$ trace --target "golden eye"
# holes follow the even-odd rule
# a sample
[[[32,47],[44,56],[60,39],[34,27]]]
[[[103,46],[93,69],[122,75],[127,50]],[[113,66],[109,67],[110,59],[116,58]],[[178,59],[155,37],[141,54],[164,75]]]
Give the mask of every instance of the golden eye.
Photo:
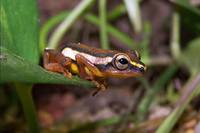
[[[140,61],[141,57],[140,55],[135,49],[135,53],[136,55],[139,59]]]
[[[115,59],[114,64],[115,62],[115,66],[118,68],[116,69],[123,70],[128,68],[129,61],[129,58],[127,56],[123,55],[118,55]]]

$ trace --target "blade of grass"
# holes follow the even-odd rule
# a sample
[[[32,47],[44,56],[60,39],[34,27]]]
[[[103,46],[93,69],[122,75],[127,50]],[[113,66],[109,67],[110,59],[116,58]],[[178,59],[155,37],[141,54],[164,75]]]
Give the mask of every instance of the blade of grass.
[[[108,12],[108,20],[111,21],[115,20],[116,19],[126,13],[127,11],[126,6],[125,8],[124,4],[120,4],[116,6],[112,11]],[[142,0],[138,0],[139,4]]]
[[[184,92],[183,95],[182,95],[177,103],[177,105],[176,107],[169,116],[165,119],[163,123],[158,129],[156,132],[157,133],[170,133],[172,129],[183,112],[189,103],[193,98],[199,94],[200,94],[200,74],[199,72],[196,76],[192,77],[190,81],[186,82],[188,83],[183,87]]]
[[[52,28],[63,20],[67,17],[69,13],[61,12],[63,13],[58,14],[60,15],[55,16],[50,19],[42,26],[40,30],[39,45],[40,51],[42,55],[46,46],[47,48],[47,39],[48,35]]]
[[[105,119],[94,122],[88,123],[85,124],[80,126],[81,127],[76,127],[76,128],[69,131],[69,133],[81,133],[85,131],[94,131],[95,128],[102,126],[106,126],[115,124],[119,122],[120,121],[120,117],[113,117],[111,118]]]
[[[128,13],[129,17],[134,29],[136,32],[137,33],[143,32],[142,31],[142,22],[140,12],[139,4],[139,0],[124,0],[125,5]]]
[[[123,43],[125,44],[132,49],[137,49],[137,47],[138,47],[136,42],[130,37],[124,33],[120,31],[114,27],[112,25],[108,24],[107,27],[108,32],[113,36]],[[99,23],[99,19],[94,15],[90,14],[86,14],[85,19],[89,22],[97,26],[101,25]]]
[[[118,4],[120,5],[116,6],[113,10],[108,13],[108,20],[110,21],[114,20],[120,16],[126,13],[126,9],[124,5],[122,4]]]
[[[138,121],[142,121],[144,118],[146,114],[149,109],[150,106],[156,95],[164,86],[171,78],[174,75],[178,68],[176,65],[171,65],[173,66],[169,66],[162,74],[159,78],[154,84],[152,88],[147,91],[147,93],[143,99],[139,104],[139,106],[136,114],[137,118]]]
[[[149,46],[152,33],[152,28],[149,22],[145,22],[144,24],[143,33],[143,38],[139,46],[139,51],[140,49],[142,59],[145,64],[149,64],[151,59],[150,55],[150,51],[148,50],[150,50]]]
[[[198,7],[193,6],[189,0],[173,0],[169,1],[177,5],[178,6],[182,7],[183,8],[194,15],[196,15],[196,17],[200,17],[200,11]]]
[[[184,65],[190,72],[192,76],[199,72],[200,70],[200,66],[199,68],[200,64],[199,55],[200,44],[199,46],[200,42],[200,37],[196,37],[198,38],[195,38],[188,43],[186,48],[183,50],[182,51],[181,55],[178,61],[180,62],[180,64]]]
[[[107,31],[107,27],[106,22],[107,24],[106,20],[107,22],[106,14],[107,10],[106,12],[106,0],[99,0],[99,12],[100,16],[99,14],[100,18],[99,16],[100,20],[100,27],[99,25],[100,32],[100,36],[101,48],[105,49],[109,49],[108,40]]]
[[[29,126],[29,132],[32,133],[38,133],[40,132],[38,122],[37,124],[37,119],[36,110],[33,102],[32,95],[32,85],[20,84],[22,83],[16,83],[15,86],[15,88],[20,99],[20,101],[22,105],[23,110]]]
[[[179,57],[181,52],[180,49],[180,45],[179,47],[180,41],[180,18],[178,12],[174,11],[173,13],[172,20],[172,24],[171,39],[170,45],[172,56],[175,58],[173,59],[177,59],[177,61]]]
[[[75,8],[69,15],[56,29],[53,33],[51,37],[50,38],[48,47],[54,49],[57,47],[59,42],[63,36],[71,26],[72,25],[73,25],[80,15],[96,0],[82,0],[79,4],[79,5],[75,7]]]
[[[173,0],[173,1],[171,0],[170,2],[175,5],[175,8],[178,13],[179,13],[181,20],[181,24],[183,25],[184,29],[185,29],[190,32],[193,33],[197,34],[199,37],[200,33],[200,12],[199,8],[192,5],[190,1],[191,0]]]
[[[40,45],[41,51],[43,54],[43,49],[45,46],[48,34],[51,29],[60,22],[68,15],[69,15],[69,12],[65,11],[53,17],[42,26],[40,33]],[[120,31],[111,25],[107,24],[107,29],[109,34],[110,34],[126,45],[132,49],[138,49],[137,42],[136,42],[130,37],[124,33]],[[99,26],[99,19],[94,15],[90,14],[86,14],[84,17],[87,21],[97,26]]]

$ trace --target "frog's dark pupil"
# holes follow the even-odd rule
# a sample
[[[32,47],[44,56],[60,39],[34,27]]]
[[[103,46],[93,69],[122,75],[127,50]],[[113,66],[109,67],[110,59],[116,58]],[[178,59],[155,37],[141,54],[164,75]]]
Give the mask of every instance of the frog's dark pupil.
[[[119,59],[119,62],[122,64],[128,64],[128,60],[124,58],[120,58],[122,59]]]

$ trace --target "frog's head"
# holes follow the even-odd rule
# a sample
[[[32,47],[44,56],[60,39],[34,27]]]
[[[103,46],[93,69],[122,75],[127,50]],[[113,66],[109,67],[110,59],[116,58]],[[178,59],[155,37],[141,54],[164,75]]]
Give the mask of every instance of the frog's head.
[[[120,78],[129,77],[135,77],[143,75],[146,70],[146,68],[145,64],[141,62],[140,56],[137,51],[129,52],[131,51],[124,53],[119,52],[113,55],[112,60],[111,62],[107,64],[104,70],[104,73],[109,76],[112,77],[122,77]]]

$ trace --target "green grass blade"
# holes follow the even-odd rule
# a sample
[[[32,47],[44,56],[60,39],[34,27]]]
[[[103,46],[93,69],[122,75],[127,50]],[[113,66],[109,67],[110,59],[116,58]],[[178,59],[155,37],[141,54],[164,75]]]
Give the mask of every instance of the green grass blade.
[[[92,131],[96,128],[103,126],[107,126],[115,124],[119,122],[120,122],[121,118],[122,117],[111,117],[113,118],[109,118],[101,120],[100,120],[93,122],[87,123],[75,128],[75,129],[70,130],[69,133],[79,133]]]
[[[200,66],[199,68],[200,64],[199,56],[200,42],[200,37],[196,37],[198,38],[195,38],[188,43],[186,48],[183,50],[182,51],[181,55],[178,61],[188,68],[188,69],[192,75],[194,75],[200,71]]]
[[[197,33],[195,34],[200,35],[200,9],[197,7],[193,6],[189,0],[174,0],[172,1],[171,1],[175,6],[176,11],[179,13],[182,23],[182,26],[192,33]]]
[[[124,5],[122,4],[119,5],[113,9],[113,10],[108,13],[108,20],[112,21],[113,20],[114,20],[120,16],[126,13],[126,9]]]
[[[128,13],[129,17],[134,29],[137,33],[140,33],[142,30],[142,22],[140,12],[139,4],[139,0],[124,0],[125,5]]]
[[[138,120],[141,121],[143,120],[145,116],[148,111],[150,106],[156,95],[164,86],[171,78],[174,75],[178,68],[176,65],[172,65],[174,66],[169,66],[162,74],[159,79],[155,82],[151,89],[147,91],[147,93],[140,103],[138,108],[137,113],[136,115]]]
[[[107,24],[106,20],[107,22],[106,14],[107,10],[106,12],[106,0],[99,0],[99,12],[100,16],[99,14],[100,18],[99,16],[100,20],[100,27],[99,25],[100,33],[100,37],[101,47],[104,49],[109,49],[108,40],[107,31],[107,27],[106,22]]]
[[[59,44],[59,42],[63,36],[67,31],[74,23],[83,12],[95,1],[93,0],[82,0],[79,4],[70,14],[57,28],[53,33],[51,37],[50,38],[48,47],[51,48],[55,49]]]
[[[107,26],[108,33],[109,33],[123,43],[133,49],[137,49],[137,43],[130,37],[124,33],[120,31],[111,25],[109,23]],[[90,14],[86,14],[85,19],[91,23],[97,26],[98,26],[100,25],[99,20],[95,15]]]
[[[200,17],[200,10],[196,7],[191,5],[191,2],[188,0],[173,0],[175,1],[170,1],[173,3],[182,8],[184,8],[184,10],[186,10],[192,14],[197,16],[195,17]]]
[[[157,133],[170,133],[173,127],[176,123],[177,121],[180,117],[183,112],[191,100],[199,93],[200,93],[200,73],[199,73],[191,79],[181,90],[185,90],[184,91],[183,95],[182,95],[177,103],[177,105],[176,107],[170,115],[166,118],[162,124],[158,129],[156,132]]]
[[[48,34],[48,32],[66,17],[69,13],[70,12],[65,11],[53,17],[47,21],[41,29],[40,36],[40,45],[41,51],[43,54],[43,52],[46,42]],[[137,46],[138,48],[137,42],[136,42],[130,37],[124,33],[120,31],[111,25],[109,24],[107,24],[107,29],[109,34],[110,34],[121,42],[123,43],[132,49],[138,49]],[[95,15],[91,14],[86,14],[84,17],[87,21],[97,26],[99,26],[100,25],[99,20]]]
[[[69,14],[64,12],[60,14],[56,16],[55,16],[50,19],[42,26],[40,30],[39,45],[40,50],[41,54],[42,55],[44,51],[45,47],[47,47],[47,43],[48,45],[47,41],[48,35],[50,31],[52,28],[63,20],[64,20],[64,18],[68,16],[68,15]]]
[[[172,27],[171,40],[170,44],[171,50],[171,52],[174,58],[178,60],[181,53],[180,48],[180,17],[178,13],[179,12],[174,12],[172,18]]]

